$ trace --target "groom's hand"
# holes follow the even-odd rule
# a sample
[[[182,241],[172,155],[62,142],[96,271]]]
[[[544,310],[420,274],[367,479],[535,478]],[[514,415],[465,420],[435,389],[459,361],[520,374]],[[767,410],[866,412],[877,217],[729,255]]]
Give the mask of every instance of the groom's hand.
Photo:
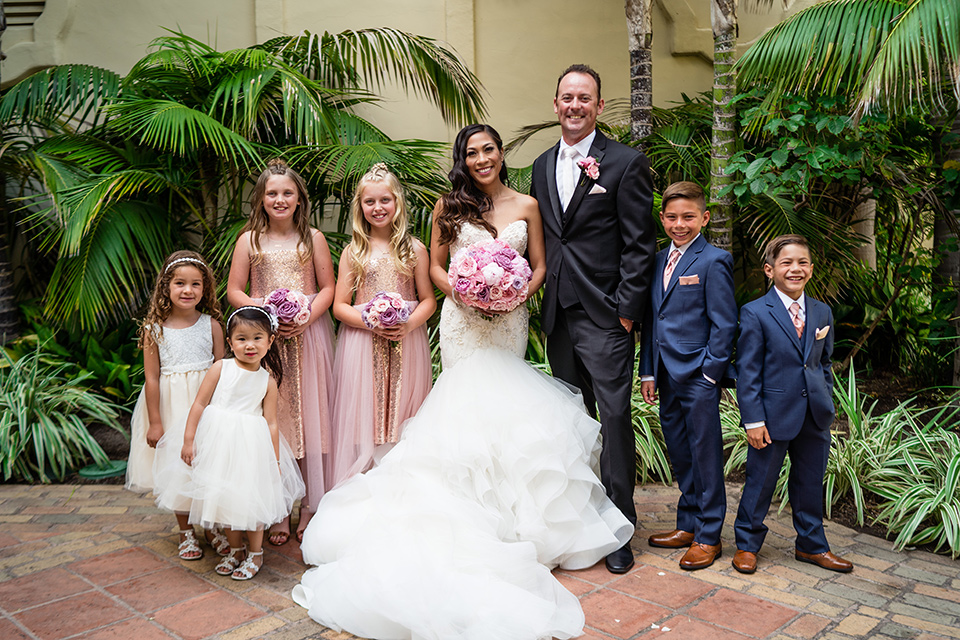
[[[619,319],[621,324],[628,333],[632,332],[633,328],[633,320],[621,317]]]

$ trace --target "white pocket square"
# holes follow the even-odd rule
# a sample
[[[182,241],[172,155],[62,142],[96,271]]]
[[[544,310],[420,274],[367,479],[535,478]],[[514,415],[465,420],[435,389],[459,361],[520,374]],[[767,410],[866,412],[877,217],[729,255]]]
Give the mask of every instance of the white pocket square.
[[[815,336],[817,340],[821,340],[825,338],[828,334],[830,330],[830,326],[829,325],[817,330]]]
[[[594,184],[591,189],[588,193],[588,195],[601,194],[608,192],[605,188],[598,184]]]

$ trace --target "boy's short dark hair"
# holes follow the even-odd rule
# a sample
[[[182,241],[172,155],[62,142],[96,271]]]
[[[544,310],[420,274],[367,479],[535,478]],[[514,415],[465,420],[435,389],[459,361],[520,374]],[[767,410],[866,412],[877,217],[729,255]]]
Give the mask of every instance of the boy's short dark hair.
[[[671,200],[681,198],[695,201],[701,212],[706,211],[706,202],[705,195],[702,188],[694,182],[685,181],[681,181],[670,184],[664,191],[661,198],[661,211],[665,210],[666,206]]]
[[[810,251],[808,240],[804,236],[797,234],[785,234],[774,238],[767,243],[764,252],[764,260],[765,264],[774,265],[777,258],[783,249],[790,245],[798,245]]]
[[[565,76],[571,73],[579,73],[588,75],[594,79],[597,86],[598,93],[597,97],[598,101],[601,97],[601,80],[599,74],[594,69],[587,65],[583,64],[572,64],[562,72],[558,78],[555,93],[555,97],[558,97],[559,86]]]

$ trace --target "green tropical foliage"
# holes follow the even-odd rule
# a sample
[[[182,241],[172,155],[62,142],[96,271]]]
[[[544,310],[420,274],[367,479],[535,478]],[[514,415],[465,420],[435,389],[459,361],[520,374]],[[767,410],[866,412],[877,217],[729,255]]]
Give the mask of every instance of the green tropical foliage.
[[[386,161],[410,188],[414,203],[430,203],[445,183],[440,163],[446,152],[440,143],[393,140],[357,112],[357,107],[377,105],[382,99],[373,91],[388,81],[433,103],[451,124],[481,119],[484,110],[477,79],[453,53],[432,40],[389,28],[277,38],[258,46],[222,52],[177,31],[154,41],[149,52],[123,77],[106,70],[82,65],[62,65],[41,71],[8,90],[0,101],[0,116],[5,135],[18,141],[16,163],[33,182],[26,221],[36,250],[49,256],[49,277],[45,290],[45,315],[60,325],[70,323],[89,330],[133,315],[165,254],[187,243],[199,249],[219,267],[226,264],[246,211],[245,189],[270,157],[283,156],[308,179],[313,201],[337,204],[348,198],[353,182],[376,161]]]
[[[86,423],[99,423],[123,432],[118,420],[120,407],[87,388],[85,381],[89,375],[69,376],[74,366],[47,352],[41,342],[33,351],[14,361],[5,351],[0,364],[0,467],[5,481],[49,482],[63,479],[67,473],[89,459],[101,465],[108,464],[108,458],[100,446],[89,434]]]

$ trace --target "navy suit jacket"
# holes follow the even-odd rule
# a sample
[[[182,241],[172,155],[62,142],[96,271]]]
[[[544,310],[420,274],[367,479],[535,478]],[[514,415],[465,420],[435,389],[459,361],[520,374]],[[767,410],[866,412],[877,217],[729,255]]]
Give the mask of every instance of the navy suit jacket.
[[[667,290],[663,288],[663,275],[668,257],[669,247],[657,253],[651,292],[651,299],[642,328],[640,374],[657,376],[661,360],[673,381],[683,383],[699,371],[719,383],[725,374],[732,355],[737,325],[737,308],[734,294],[733,261],[731,254],[710,245],[701,234],[687,248],[673,271]]]
[[[542,305],[542,327],[548,335],[552,333],[559,304],[558,293],[561,286],[571,286],[587,314],[596,325],[605,329],[620,327],[619,317],[637,321],[642,320],[647,300],[655,248],[656,231],[651,213],[653,192],[648,159],[640,151],[609,139],[598,130],[589,153],[599,162],[599,178],[594,181],[582,172],[567,209],[562,211],[556,183],[556,170],[559,142],[539,156],[533,165],[530,195],[538,200],[544,230],[547,273]],[[560,283],[561,276],[568,282]]]
[[[740,314],[740,335],[737,345],[738,382],[737,387],[741,418],[744,423],[763,422],[773,440],[791,440],[797,436],[805,421],[808,408],[816,425],[822,429],[829,429],[834,420],[835,412],[832,395],[833,381],[831,366],[834,336],[832,311],[825,304],[806,295],[806,321],[802,339],[798,338],[789,314],[775,290],[772,286],[766,295],[745,305]],[[828,327],[825,337],[817,339],[816,334]]]

